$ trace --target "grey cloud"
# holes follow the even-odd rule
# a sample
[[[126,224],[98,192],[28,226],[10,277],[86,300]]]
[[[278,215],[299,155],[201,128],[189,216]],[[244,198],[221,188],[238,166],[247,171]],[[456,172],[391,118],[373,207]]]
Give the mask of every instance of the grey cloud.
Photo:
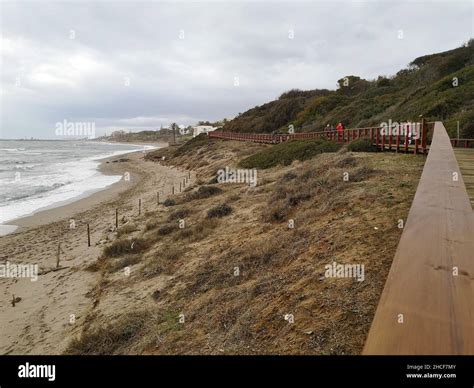
[[[95,121],[101,134],[105,129],[125,126],[132,130],[176,121],[181,124],[189,124],[202,119],[213,120],[232,116],[258,104],[264,103],[291,88],[334,88],[338,79],[350,73],[371,79],[380,74],[391,75],[418,56],[457,47],[472,37],[473,8],[471,2],[402,2],[398,1],[334,2],[184,2],[176,3],[154,2],[20,2],[2,3],[2,93],[1,136],[10,138],[27,136],[48,137],[55,122],[63,120]],[[240,86],[234,87],[234,76],[239,78]],[[404,39],[398,39],[398,30],[403,30]],[[75,39],[70,39],[70,30],[75,32]],[[14,86],[18,76],[22,85]],[[129,87],[124,84],[126,76],[130,81]],[[178,39],[182,29],[185,39]],[[289,39],[290,29],[294,34],[294,39]]]

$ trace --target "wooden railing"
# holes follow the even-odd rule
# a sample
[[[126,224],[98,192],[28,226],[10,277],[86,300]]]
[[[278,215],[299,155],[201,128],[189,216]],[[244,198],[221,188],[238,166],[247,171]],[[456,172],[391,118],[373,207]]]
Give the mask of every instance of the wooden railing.
[[[436,122],[431,146],[401,238],[365,344],[363,354],[406,354],[410,355],[461,354],[474,354],[474,215],[449,137],[442,123]],[[366,275],[366,280],[379,274]]]
[[[372,142],[372,144],[381,150],[392,150],[399,152],[427,153],[429,146],[429,133],[435,123],[428,123],[423,121],[419,124],[421,132],[419,135],[410,137],[410,126],[406,127],[403,132],[399,132],[396,134],[385,134],[380,127],[370,127],[347,129],[339,131],[302,132],[290,134],[265,134],[243,133],[219,131],[209,132],[209,137],[240,141],[275,144],[293,140],[319,139],[323,138],[341,143],[347,143],[360,138],[369,138]]]
[[[474,147],[474,139],[459,139],[455,138],[450,140],[453,147],[472,148]]]

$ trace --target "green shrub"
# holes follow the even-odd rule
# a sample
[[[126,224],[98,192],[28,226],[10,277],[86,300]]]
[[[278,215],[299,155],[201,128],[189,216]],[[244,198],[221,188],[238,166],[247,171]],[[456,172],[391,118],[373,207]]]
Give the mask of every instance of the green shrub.
[[[172,199],[168,199],[170,198],[166,199],[163,203],[163,205],[167,207],[173,206],[177,203]]]
[[[168,221],[175,221],[181,219],[183,219],[188,216],[192,212],[188,209],[184,208],[175,211],[170,214],[168,218]]]
[[[172,224],[165,224],[158,229],[158,234],[161,236],[167,235],[172,233],[173,232],[177,229],[176,225]]]
[[[193,192],[188,195],[188,200],[203,199],[208,198],[214,195],[221,193],[223,191],[219,188],[214,186],[200,186],[197,191]]]
[[[377,152],[377,147],[371,143],[373,142],[368,138],[361,138],[354,140],[348,144],[348,150],[352,152]]]
[[[296,140],[278,144],[270,147],[241,161],[239,165],[244,168],[258,168],[265,169],[280,165],[289,165],[295,160],[303,161],[311,158],[319,154],[327,152],[337,152],[341,147],[341,145],[334,142],[323,139],[316,139],[314,140]]]
[[[220,218],[229,215],[234,210],[229,205],[225,204],[221,204],[213,208],[208,211],[207,216],[209,218]]]

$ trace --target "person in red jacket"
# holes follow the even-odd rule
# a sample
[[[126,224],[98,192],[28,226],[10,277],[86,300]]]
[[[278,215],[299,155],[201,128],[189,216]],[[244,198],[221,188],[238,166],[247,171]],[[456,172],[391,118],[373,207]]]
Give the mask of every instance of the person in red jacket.
[[[337,132],[338,136],[338,139],[341,139],[343,137],[344,125],[340,122],[339,122],[336,127]]]

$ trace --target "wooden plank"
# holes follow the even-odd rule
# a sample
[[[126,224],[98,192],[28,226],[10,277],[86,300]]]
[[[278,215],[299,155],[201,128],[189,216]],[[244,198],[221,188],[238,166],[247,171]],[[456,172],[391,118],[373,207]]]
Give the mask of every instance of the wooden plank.
[[[474,354],[474,216],[461,173],[456,181],[452,180],[453,172],[460,172],[448,135],[442,123],[436,122],[432,142],[419,184],[373,321],[362,354]],[[453,267],[458,267],[458,277],[453,274]],[[399,322],[402,314],[404,323]]]
[[[474,149],[466,148],[467,149],[460,148],[456,148],[455,151],[456,158],[458,162],[463,178],[466,188],[471,202],[471,206],[474,210]]]

